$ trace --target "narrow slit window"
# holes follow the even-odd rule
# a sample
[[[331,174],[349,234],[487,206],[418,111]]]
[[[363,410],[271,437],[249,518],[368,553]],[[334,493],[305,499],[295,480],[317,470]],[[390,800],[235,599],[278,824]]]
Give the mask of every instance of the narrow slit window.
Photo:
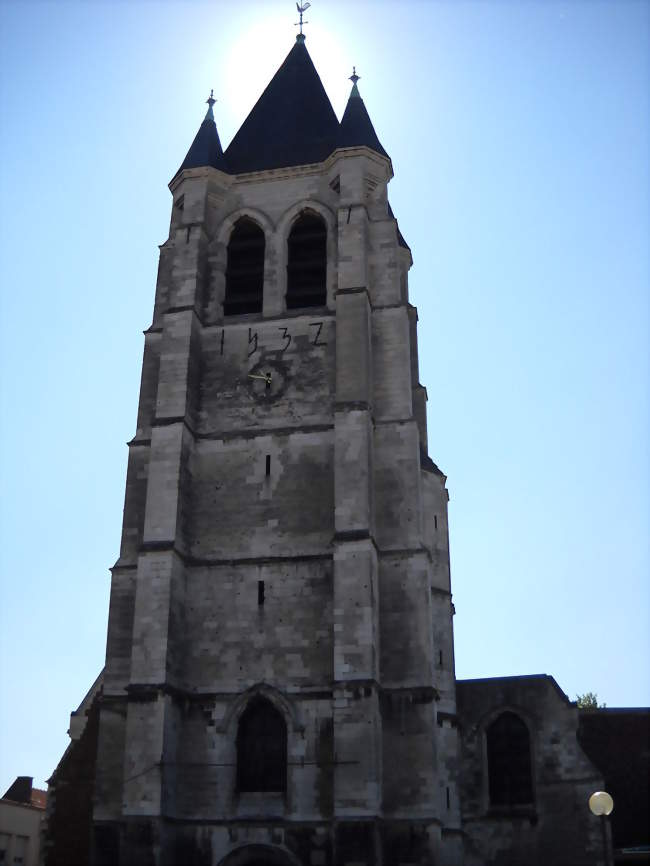
[[[437,531],[438,527],[438,520],[437,515],[434,515],[434,527]]]
[[[448,811],[450,808],[450,790],[448,786],[446,788],[446,804]]]
[[[441,649],[439,652],[439,664],[442,668],[443,662],[443,653]]]
[[[325,305],[326,301],[327,228],[322,218],[314,213],[304,212],[293,225],[288,239],[287,284],[286,307],[290,309]]]
[[[265,584],[264,580],[258,580],[258,606],[263,606],[265,599]]]
[[[265,239],[262,229],[250,219],[243,217],[237,221],[230,237],[227,254],[226,281],[224,307],[224,316],[262,312],[263,298]]]
[[[266,455],[265,466],[265,474],[267,477],[270,476],[271,466],[271,457],[270,455]]]

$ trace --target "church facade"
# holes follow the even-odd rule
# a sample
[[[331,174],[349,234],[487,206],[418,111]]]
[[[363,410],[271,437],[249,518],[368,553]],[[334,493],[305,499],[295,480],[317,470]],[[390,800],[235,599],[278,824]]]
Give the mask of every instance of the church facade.
[[[122,543],[112,580],[105,670],[76,714],[72,745],[51,780],[50,831],[44,866],[343,866],[595,864],[603,853],[598,827],[584,806],[601,778],[576,741],[578,712],[549,676],[455,682],[445,477],[428,454],[425,387],[419,381],[415,309],[407,295],[411,254],[390,208],[387,192],[393,169],[359,94],[356,74],[343,119],[338,122],[301,36],[224,153],[211,107],[170,187],[173,199],[169,237],[161,247],[154,313],[145,341],[137,430],[129,449]],[[77,803],[70,795],[76,778],[86,781]]]

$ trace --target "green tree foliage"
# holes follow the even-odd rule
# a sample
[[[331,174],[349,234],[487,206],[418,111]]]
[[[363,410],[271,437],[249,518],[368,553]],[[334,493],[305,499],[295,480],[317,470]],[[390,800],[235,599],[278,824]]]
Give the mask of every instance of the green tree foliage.
[[[576,695],[576,704],[579,709],[593,709],[606,707],[606,703],[600,704],[598,702],[598,698],[597,693],[591,692],[587,692],[580,695]]]

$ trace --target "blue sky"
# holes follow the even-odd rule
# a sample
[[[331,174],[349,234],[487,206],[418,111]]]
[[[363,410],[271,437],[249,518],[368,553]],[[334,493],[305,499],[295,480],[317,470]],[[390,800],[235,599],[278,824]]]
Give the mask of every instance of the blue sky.
[[[415,258],[409,287],[420,316],[421,378],[429,391],[429,452],[448,476],[457,673],[460,678],[550,672],[569,695],[594,690],[609,706],[650,704],[648,501],[649,63],[650,5],[644,2],[358,2],[315,1],[308,14],[307,45],[339,117],[344,109],[353,63],[362,77],[360,91],[395,170],[389,197]],[[0,162],[1,410],[0,789],[22,773],[42,785],[66,747],[68,718],[103,665],[110,567],[117,558],[127,452],[125,444],[134,432],[144,328],[150,323],[158,250],[167,236],[170,202],[167,184],[179,166],[205,112],[204,100],[214,86],[218,128],[225,147],[294,41],[293,2],[5,2],[0,5]]]

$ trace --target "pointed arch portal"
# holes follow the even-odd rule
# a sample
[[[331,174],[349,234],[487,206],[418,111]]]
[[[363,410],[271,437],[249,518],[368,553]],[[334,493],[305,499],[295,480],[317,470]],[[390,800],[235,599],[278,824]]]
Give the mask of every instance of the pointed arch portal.
[[[286,788],[287,760],[287,730],[285,721],[282,715],[268,699],[258,695],[252,699],[239,719],[237,738],[237,788],[239,792],[284,792]]]

